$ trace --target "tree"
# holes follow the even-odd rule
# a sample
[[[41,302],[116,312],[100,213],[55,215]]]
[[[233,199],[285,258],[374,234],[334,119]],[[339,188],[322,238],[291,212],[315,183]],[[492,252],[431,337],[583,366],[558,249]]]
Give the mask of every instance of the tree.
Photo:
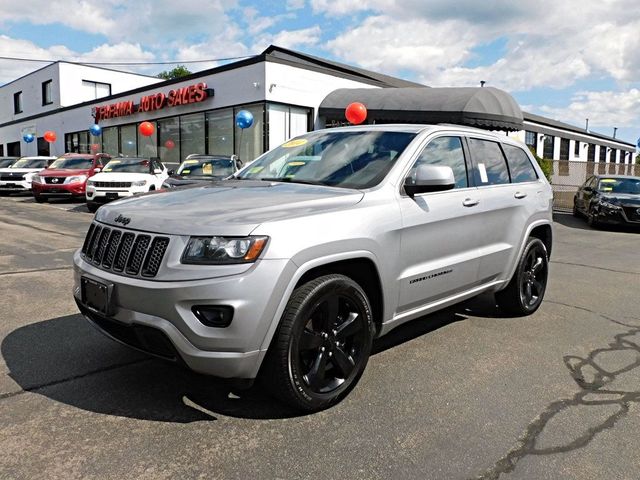
[[[530,151],[540,166],[547,179],[551,182],[551,178],[553,170],[553,161],[551,160],[540,158],[533,147],[529,146]]]
[[[187,69],[184,65],[179,65],[171,70],[167,71],[163,71],[156,75],[159,78],[167,80],[179,78],[187,76],[193,73]]]

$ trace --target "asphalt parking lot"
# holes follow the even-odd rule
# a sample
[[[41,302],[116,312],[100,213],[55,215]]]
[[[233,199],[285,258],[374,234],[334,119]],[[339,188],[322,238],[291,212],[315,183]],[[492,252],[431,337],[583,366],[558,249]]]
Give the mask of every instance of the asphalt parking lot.
[[[569,215],[557,215],[549,286],[544,304],[535,315],[525,318],[502,318],[486,296],[444,312],[414,321],[378,341],[361,383],[341,404],[318,414],[298,416],[257,389],[233,393],[223,384],[137,353],[106,339],[81,318],[72,299],[71,256],[81,244],[92,216],[81,203],[36,204],[28,197],[0,197],[0,478],[119,478],[446,479],[637,479],[640,463],[637,441],[640,428],[640,232],[592,230]]]

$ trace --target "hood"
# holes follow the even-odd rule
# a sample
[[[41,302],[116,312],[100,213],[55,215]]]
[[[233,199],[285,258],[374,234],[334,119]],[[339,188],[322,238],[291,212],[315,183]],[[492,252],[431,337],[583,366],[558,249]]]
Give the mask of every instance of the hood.
[[[113,202],[101,207],[95,216],[98,221],[117,226],[123,226],[113,221],[119,216],[128,218],[127,228],[152,232],[179,235],[221,235],[242,236],[250,234],[256,227],[265,222],[293,218],[297,216],[310,215],[347,207],[357,204],[363,198],[363,193],[357,190],[301,184],[242,180],[228,180],[179,189],[153,193]]]
[[[617,193],[613,194],[608,194],[602,195],[603,199],[610,202],[613,201],[617,201],[624,205],[636,205],[640,206],[640,194],[634,194]]]
[[[39,174],[40,176],[51,177],[66,177],[84,175],[88,175],[91,169],[44,169]]]
[[[211,182],[223,180],[221,178],[205,177],[199,177],[195,176],[191,177],[185,176],[178,176],[174,175],[165,179],[164,183],[171,186],[175,187],[188,185],[199,184],[205,185]]]

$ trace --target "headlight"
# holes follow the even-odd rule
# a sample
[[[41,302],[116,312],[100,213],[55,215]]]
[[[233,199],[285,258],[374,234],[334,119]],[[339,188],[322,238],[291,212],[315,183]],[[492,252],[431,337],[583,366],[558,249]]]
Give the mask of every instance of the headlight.
[[[210,264],[208,265],[251,263],[255,261],[263,250],[267,243],[268,237],[264,236],[251,236],[234,238],[226,237],[191,237],[183,254],[181,261],[186,264]]]
[[[43,178],[36,174],[31,177],[31,181],[34,183],[44,183],[42,179]]]
[[[85,175],[80,175],[78,176],[71,176],[66,178],[64,182],[65,184],[76,183],[80,183],[84,182],[87,178],[87,176]]]
[[[134,181],[132,182],[132,186],[145,186],[147,182],[146,180],[141,180],[139,181]]]

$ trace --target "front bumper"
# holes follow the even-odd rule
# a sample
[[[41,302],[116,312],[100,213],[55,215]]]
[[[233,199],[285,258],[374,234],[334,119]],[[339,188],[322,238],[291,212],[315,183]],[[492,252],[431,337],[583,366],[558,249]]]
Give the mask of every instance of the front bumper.
[[[0,181],[0,190],[6,192],[19,192],[30,191],[32,186],[31,182],[24,180],[19,181]]]
[[[74,257],[74,297],[81,311],[91,323],[109,336],[132,347],[167,359],[179,361],[195,371],[224,378],[251,379],[256,377],[267,348],[262,348],[269,328],[276,319],[276,313],[296,266],[288,260],[260,260],[244,273],[222,277],[189,281],[160,281],[128,277],[101,270],[86,262],[77,251]],[[106,317],[82,303],[80,281],[82,275],[113,286],[112,301],[112,316]],[[234,307],[233,322],[226,328],[208,327],[202,324],[191,311],[193,305],[224,305]]]
[[[98,188],[91,186],[86,186],[86,200],[89,202],[104,204],[121,198],[125,198],[148,192],[149,186],[122,188]]]
[[[80,183],[62,184],[47,184],[33,183],[31,188],[34,195],[37,195],[45,197],[80,197],[85,195],[85,182],[78,182]]]
[[[628,207],[624,206],[619,208],[612,208],[601,205],[598,205],[595,210],[595,218],[598,222],[603,224],[618,225],[640,226],[640,213],[635,209],[640,208],[636,206]]]

